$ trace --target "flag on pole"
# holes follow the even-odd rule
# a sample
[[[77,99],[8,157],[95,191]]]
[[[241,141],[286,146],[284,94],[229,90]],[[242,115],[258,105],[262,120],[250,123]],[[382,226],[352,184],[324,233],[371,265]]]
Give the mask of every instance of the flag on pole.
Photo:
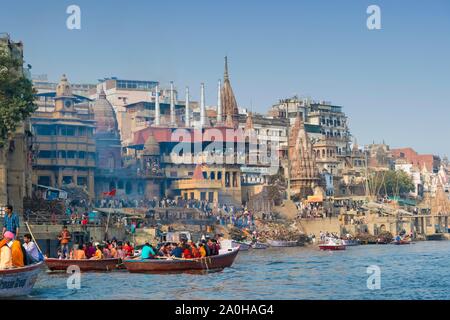
[[[103,192],[102,195],[105,196],[110,196],[112,197],[116,195],[116,189],[112,189],[111,191],[107,192]]]

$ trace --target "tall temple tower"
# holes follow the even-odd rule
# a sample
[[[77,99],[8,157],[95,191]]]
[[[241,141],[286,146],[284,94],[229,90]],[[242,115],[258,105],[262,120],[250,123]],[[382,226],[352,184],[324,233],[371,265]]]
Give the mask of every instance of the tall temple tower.
[[[318,169],[316,165],[311,143],[305,129],[303,121],[300,116],[298,116],[292,129],[289,139],[289,159],[291,162],[290,171],[291,190],[294,197],[298,197],[301,199],[305,198],[309,195],[313,195],[315,190],[314,189],[319,186],[320,180]]]
[[[223,86],[222,87],[220,96],[221,102],[221,109],[222,115],[221,119],[224,119],[226,126],[232,127],[234,128],[238,128],[239,122],[239,111],[238,107],[231,85],[229,77],[227,57],[225,57],[225,65]]]

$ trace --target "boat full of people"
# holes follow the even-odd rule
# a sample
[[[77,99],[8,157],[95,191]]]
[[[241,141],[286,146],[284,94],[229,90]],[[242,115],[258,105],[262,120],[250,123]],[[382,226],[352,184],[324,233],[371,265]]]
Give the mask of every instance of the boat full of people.
[[[221,249],[220,243],[217,240],[209,239],[196,244],[192,241],[182,241],[179,243],[168,243],[160,244],[159,248],[155,248],[147,242],[142,249],[141,255],[132,259],[124,259],[123,263],[127,270],[132,273],[156,273],[198,271],[219,271],[232,265],[239,251],[239,247],[235,248],[231,248]]]
[[[50,271],[66,271],[71,266],[77,266],[83,272],[95,271],[99,272],[106,271],[110,271],[123,268],[122,265],[122,260],[134,256],[134,249],[128,241],[124,243],[113,240],[114,241],[107,241],[103,244],[95,243],[80,244],[76,246],[70,251],[68,255],[60,251],[58,254],[58,258],[45,258],[45,264]]]
[[[409,235],[405,235],[401,236],[402,235],[397,235],[393,241],[392,240],[391,244],[400,245],[412,244],[412,240],[410,236]]]
[[[7,231],[3,233],[3,238],[0,242],[0,298],[9,298],[28,295],[33,288],[43,265],[42,257],[35,243],[31,239],[31,234],[25,234],[23,244],[17,239],[14,233]]]

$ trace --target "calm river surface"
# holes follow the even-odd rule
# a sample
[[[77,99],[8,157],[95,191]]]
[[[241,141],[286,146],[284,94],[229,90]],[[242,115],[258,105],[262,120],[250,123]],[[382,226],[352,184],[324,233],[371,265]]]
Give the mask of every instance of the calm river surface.
[[[217,273],[205,274],[178,274],[164,275],[130,274],[125,271],[106,273],[84,273],[81,277],[81,290],[66,289],[67,274],[53,274],[41,273],[30,298],[39,299],[210,299],[408,299],[450,299],[450,241],[427,241],[404,246],[386,245],[372,245],[349,247],[345,251],[331,252],[324,252],[313,246],[308,247],[256,250],[239,253],[233,267]],[[381,270],[381,290],[371,290],[367,289],[367,280],[370,275],[365,271],[369,265],[378,265]]]

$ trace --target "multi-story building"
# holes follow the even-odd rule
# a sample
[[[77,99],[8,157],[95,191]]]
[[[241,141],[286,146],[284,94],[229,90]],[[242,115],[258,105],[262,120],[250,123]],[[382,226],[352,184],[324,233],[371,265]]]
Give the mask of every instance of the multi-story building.
[[[96,150],[94,134],[95,126],[94,116],[89,99],[73,95],[71,87],[64,74],[61,80],[56,87],[56,93],[44,93],[36,95],[38,100],[44,96],[52,97],[54,101],[53,111],[45,111],[39,110],[32,115],[31,120],[34,136],[35,156],[33,164],[33,183],[36,184],[59,188],[70,185],[85,187],[90,197],[94,198],[94,172],[96,165]]]
[[[391,149],[391,153],[395,160],[400,159],[404,159],[408,163],[418,166],[421,169],[424,165],[428,171],[434,173],[438,173],[441,165],[441,160],[438,155],[426,154],[419,154],[411,148],[397,148],[395,149]]]
[[[22,214],[23,210],[23,201],[25,197],[31,197],[32,188],[31,179],[31,157],[32,153],[31,146],[32,141],[29,120],[23,123],[18,125],[15,132],[10,139],[0,146],[0,216],[3,212],[3,206],[10,203],[14,208],[15,213]],[[6,50],[7,53],[21,62],[19,67],[13,71],[23,75],[26,70],[22,67],[23,61],[23,42],[13,42],[7,33],[0,33],[0,50]]]

